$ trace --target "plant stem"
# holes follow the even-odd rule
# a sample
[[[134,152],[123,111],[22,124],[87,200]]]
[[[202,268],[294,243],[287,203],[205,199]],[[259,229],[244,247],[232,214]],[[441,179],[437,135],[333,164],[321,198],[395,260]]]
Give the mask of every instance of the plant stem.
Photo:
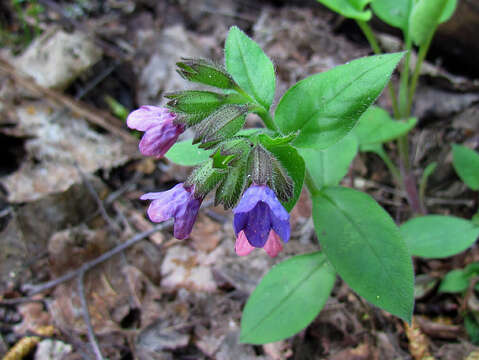
[[[411,81],[411,83],[408,94],[407,113],[410,114],[412,106],[413,99],[415,92],[422,64],[426,56],[430,46],[434,33],[435,32],[431,32],[430,36],[428,37],[426,42],[422,45],[420,47],[418,55],[414,72]]]
[[[406,32],[405,37],[405,50],[407,51],[403,67],[400,78],[399,103],[399,113],[401,118],[406,118],[410,115],[407,111],[408,90],[409,80],[409,66],[411,54],[412,42],[410,36]]]
[[[381,146],[381,150],[375,151],[376,154],[381,158],[388,168],[388,169],[393,176],[398,186],[403,186],[400,172],[396,166],[394,164],[388,155]]]
[[[236,87],[235,90],[245,98],[249,102],[254,104],[254,108],[253,111],[259,116],[260,116],[264,123],[267,128],[276,132],[280,132],[278,128],[274,122],[268,110],[263,106],[256,101],[247,93],[242,89],[240,87]]]
[[[305,178],[304,180],[309,192],[310,192],[311,196],[312,197],[313,197],[319,194],[320,192],[319,188],[316,185],[309,171],[306,168],[305,174]]]
[[[371,28],[368,23],[363,21],[358,20],[356,21],[369,43],[375,54],[383,54],[378,43]],[[392,104],[393,112],[395,118],[399,118],[399,111],[395,91],[393,85],[391,81],[389,81],[388,86],[389,93]]]

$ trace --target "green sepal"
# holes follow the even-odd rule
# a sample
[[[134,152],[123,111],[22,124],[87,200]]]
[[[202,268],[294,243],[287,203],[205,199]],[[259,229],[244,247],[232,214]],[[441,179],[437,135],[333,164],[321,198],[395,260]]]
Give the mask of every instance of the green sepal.
[[[273,171],[272,164],[273,159],[269,152],[266,151],[262,146],[258,144],[252,150],[249,155],[248,160],[248,164],[249,172],[251,175],[251,180],[256,184],[266,185],[271,180]]]
[[[187,186],[191,185],[195,185],[195,194],[203,197],[207,195],[210,191],[214,189],[219,182],[227,175],[227,171],[225,169],[215,168],[213,159],[210,159],[201,165],[195,168],[188,178],[185,182]]]
[[[221,65],[215,63],[209,60],[203,59],[198,59],[182,58],[183,61],[176,63],[178,67],[177,72],[185,79],[190,81],[212,86],[223,89],[234,89],[238,87],[234,80],[232,78]]]
[[[232,208],[236,204],[246,185],[246,161],[240,160],[234,167],[230,167],[230,169],[227,175],[223,180],[218,187],[216,191],[215,200],[215,206],[221,203],[225,209]]]
[[[289,201],[293,195],[293,182],[291,178],[283,167],[279,160],[272,153],[265,149],[262,145],[259,144],[254,147],[249,156],[248,163],[249,171],[252,181],[257,184],[264,184],[269,186],[273,190],[280,201],[285,202]]]
[[[226,102],[226,95],[208,91],[189,90],[179,92],[169,93],[164,96],[171,100],[166,104],[170,109],[177,113],[195,114],[198,113],[210,113]]]
[[[247,158],[247,156],[251,150],[253,145],[249,139],[241,137],[235,137],[223,142],[217,145],[219,150],[220,150],[220,154],[224,156],[234,156],[230,164],[231,165],[235,165],[235,162],[245,158]]]
[[[233,137],[244,125],[246,118],[246,114],[248,111],[248,105],[225,105],[215,111],[205,119],[197,126],[193,144],[201,142],[200,148],[209,148],[215,145],[219,142]]]
[[[271,146],[275,146],[286,145],[293,141],[297,136],[299,133],[299,131],[297,131],[285,136],[280,136],[275,138],[271,138],[269,135],[265,134],[259,134],[258,137],[259,141],[266,147]]]

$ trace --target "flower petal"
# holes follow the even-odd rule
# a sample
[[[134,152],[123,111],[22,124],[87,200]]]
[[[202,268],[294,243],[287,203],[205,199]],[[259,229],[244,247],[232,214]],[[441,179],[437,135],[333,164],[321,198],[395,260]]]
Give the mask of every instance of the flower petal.
[[[268,206],[263,202],[259,202],[253,209],[253,210],[247,213],[248,217],[246,226],[243,229],[248,240],[252,246],[262,248],[266,242],[271,228],[270,211]]]
[[[200,199],[195,198],[192,193],[188,202],[182,206],[178,207],[175,216],[174,214],[175,219],[174,228],[174,234],[175,238],[180,239],[184,239],[188,238],[192,230],[194,224],[196,220],[201,203]]]
[[[161,157],[167,152],[176,141],[178,137],[184,130],[184,126],[174,124],[171,120],[167,120],[147,130],[140,141],[139,146],[140,151],[143,155]]]
[[[173,120],[176,118],[176,114],[172,112],[166,108],[154,106],[143,106],[138,109],[130,113],[127,119],[127,124],[129,128],[135,129],[141,131],[145,131],[153,127],[158,125],[162,122],[168,119]]]
[[[147,213],[151,221],[156,222],[161,222],[173,217],[178,210],[178,207],[187,202],[190,196],[189,192],[184,189],[183,183],[179,183],[171,189],[163,192],[149,193],[143,195],[140,199],[145,200],[153,200],[148,209]]]
[[[245,256],[252,252],[254,249],[254,247],[250,245],[250,244],[244,232],[245,231],[240,231],[235,244],[235,251],[238,256]]]
[[[270,257],[275,257],[279,254],[278,253],[282,251],[283,247],[279,237],[278,234],[276,234],[274,230],[271,230],[267,241],[263,249],[267,252]]]

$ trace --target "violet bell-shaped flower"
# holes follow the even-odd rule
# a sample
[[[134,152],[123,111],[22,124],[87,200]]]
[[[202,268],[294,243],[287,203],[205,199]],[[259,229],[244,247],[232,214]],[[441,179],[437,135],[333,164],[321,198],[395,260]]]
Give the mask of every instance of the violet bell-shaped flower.
[[[138,109],[130,113],[127,119],[127,123],[128,127],[134,129],[145,132],[139,144],[140,151],[143,155],[150,156],[163,157],[166,153],[176,141],[178,137],[185,129],[185,125],[175,123],[177,115],[166,108],[154,106],[143,106]]]
[[[162,222],[174,217],[174,236],[178,239],[186,239],[190,234],[198,213],[201,203],[203,199],[197,197],[194,193],[194,186],[186,186],[181,182],[168,191],[147,193],[140,197],[141,200],[153,200],[148,209],[147,213],[151,221],[156,222]]]
[[[268,186],[253,184],[244,193],[239,203],[233,211],[234,215],[234,230],[237,238],[235,248],[236,253],[240,256],[248,255],[255,248],[264,248],[270,257],[275,257],[282,249],[281,239],[285,242],[289,241],[290,233],[289,214],[284,208],[277,198],[274,192]]]

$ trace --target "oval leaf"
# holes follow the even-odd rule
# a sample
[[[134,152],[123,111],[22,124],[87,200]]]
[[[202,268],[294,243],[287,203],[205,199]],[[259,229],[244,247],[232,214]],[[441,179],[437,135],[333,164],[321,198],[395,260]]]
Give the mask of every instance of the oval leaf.
[[[364,21],[369,21],[371,18],[371,13],[369,10],[363,11],[364,6],[372,0],[317,0],[322,4],[332,10],[338,13],[347,18],[349,18]]]
[[[381,20],[390,25],[401,29],[406,33],[408,29],[409,18],[413,5],[413,0],[374,0],[371,5],[374,12]]]
[[[175,143],[165,155],[170,161],[183,166],[194,166],[208,160],[212,152],[198,148],[198,144],[193,145],[191,139]]]
[[[376,106],[371,106],[361,117],[358,124],[354,129],[354,132],[358,138],[360,145],[363,145],[388,142],[408,133],[417,123],[417,118],[411,118],[406,122],[398,121],[394,120],[389,116],[388,112],[381,108]]]
[[[238,85],[251,96],[260,104],[268,110],[273,100],[275,91],[275,73],[273,64],[263,51],[260,46],[251,39],[237,27],[234,26],[230,28],[225,45],[225,56],[226,68]]]
[[[379,55],[361,58],[323,73],[317,74],[300,81],[288,90],[279,103],[275,115],[275,121],[284,135],[300,130],[299,135],[293,143],[296,147],[324,149],[337,142],[351,131],[361,116],[374,101],[388,82],[392,72],[404,53],[395,53],[393,54]]]
[[[360,295],[375,305],[407,321],[411,321],[414,299],[414,282],[412,262],[405,243],[397,227],[385,210],[378,205],[376,201],[366,194],[349,188],[333,187],[326,188],[313,198],[313,219],[318,239],[328,259],[345,282]]]
[[[324,150],[308,149],[299,149],[299,152],[305,161],[306,167],[310,173],[317,187],[330,186],[337,186],[339,183],[347,173],[350,165],[358,151],[358,142],[356,138],[353,134],[349,134],[339,142]]]
[[[463,182],[467,185],[474,190],[479,190],[479,154],[475,151],[464,146],[458,145],[453,145],[453,165],[457,173]]]
[[[317,252],[309,254],[295,256],[274,266],[261,281],[248,300],[242,315],[240,341],[244,343],[259,344],[274,342],[292,336],[307,326],[317,315],[327,301],[335,281],[335,273],[323,254]]]
[[[442,258],[451,256],[460,253],[469,247],[475,242],[479,235],[479,227],[475,226],[472,222],[457,217],[437,215],[428,215],[409,220],[400,227],[400,229],[406,241],[411,254],[417,256],[428,258]]]

